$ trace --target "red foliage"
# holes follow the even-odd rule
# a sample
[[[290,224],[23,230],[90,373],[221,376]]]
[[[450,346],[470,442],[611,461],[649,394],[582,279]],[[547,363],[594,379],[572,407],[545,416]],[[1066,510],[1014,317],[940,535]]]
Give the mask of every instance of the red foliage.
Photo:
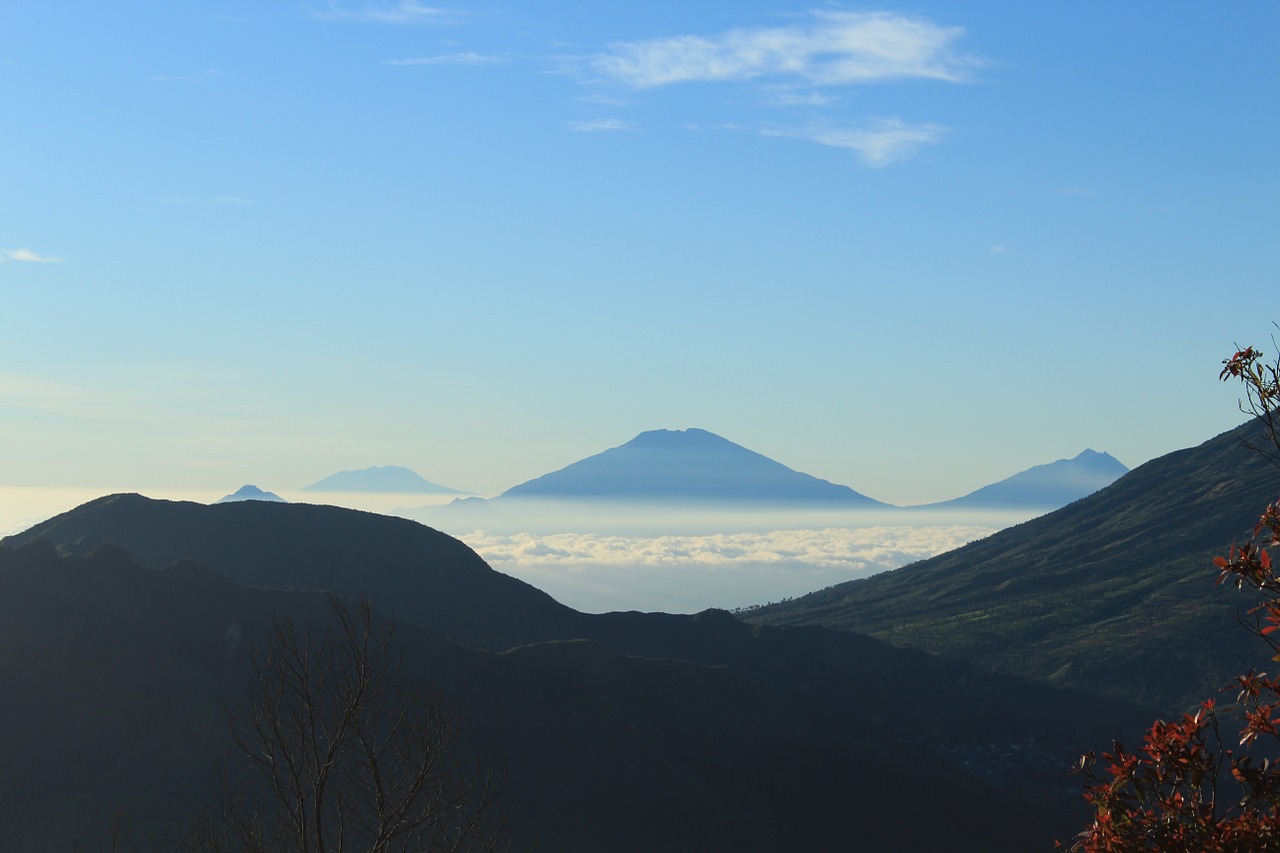
[[[1154,722],[1139,753],[1127,752],[1118,742],[1099,759],[1092,752],[1082,757],[1077,769],[1091,780],[1083,795],[1093,814],[1093,821],[1069,849],[1083,853],[1130,853],[1135,850],[1168,853],[1249,853],[1280,850],[1280,678],[1252,670],[1223,690],[1235,692],[1235,704],[1219,707],[1212,698],[1177,722]],[[1212,561],[1220,572],[1217,582],[1257,590],[1262,600],[1245,615],[1244,625],[1270,648],[1273,663],[1280,659],[1280,584],[1267,548],[1280,545],[1280,504],[1280,500],[1265,508],[1249,540]],[[1271,427],[1280,397],[1280,363],[1264,363],[1262,353],[1248,346],[1224,361],[1220,379],[1238,378],[1245,384],[1249,410]],[[1221,733],[1229,724],[1236,732],[1225,742]],[[1274,428],[1268,436],[1280,451]]]

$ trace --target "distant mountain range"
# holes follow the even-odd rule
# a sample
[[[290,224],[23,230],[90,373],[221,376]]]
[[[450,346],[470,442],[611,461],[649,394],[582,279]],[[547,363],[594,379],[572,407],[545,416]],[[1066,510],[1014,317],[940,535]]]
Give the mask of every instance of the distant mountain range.
[[[284,502],[284,499],[272,492],[262,490],[254,485],[246,484],[234,493],[218,499],[215,503],[225,503],[250,500]]]
[[[408,468],[397,466],[378,466],[355,471],[340,471],[303,488],[303,491],[351,492],[374,493],[411,493],[444,495],[453,494],[461,495],[467,493],[430,482]]]
[[[799,472],[704,429],[645,431],[628,442],[513,487],[493,499],[461,498],[447,506],[398,511],[405,515],[454,530],[507,528],[540,529],[537,508],[570,501],[582,508],[573,521],[581,527],[603,518],[597,525],[637,524],[638,516],[616,517],[629,504],[684,510],[790,510],[899,509],[844,486]],[[1036,466],[960,498],[903,510],[1050,510],[1068,504],[1111,483],[1129,469],[1108,454],[1087,449],[1073,458]]]
[[[656,430],[644,432],[630,441],[504,491],[500,499],[621,500],[693,501],[718,504],[771,503],[866,506],[886,506],[849,488],[799,472],[708,431],[696,428],[683,430]]]
[[[1035,466],[996,483],[986,486],[960,498],[928,505],[929,508],[999,508],[1020,507],[1059,508],[1104,488],[1128,472],[1128,468],[1108,453],[1086,449],[1072,459],[1061,459],[1049,464]]]

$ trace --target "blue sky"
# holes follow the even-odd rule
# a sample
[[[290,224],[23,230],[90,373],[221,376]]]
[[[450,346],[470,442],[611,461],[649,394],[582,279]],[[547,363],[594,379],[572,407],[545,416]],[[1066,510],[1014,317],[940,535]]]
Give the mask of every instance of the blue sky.
[[[6,322],[0,350],[0,485],[294,489],[338,470],[398,463],[449,486],[491,494],[654,428],[703,427],[802,470],[897,504],[941,500],[1090,446],[1132,465],[1205,439],[1237,422],[1236,393],[1215,378],[1234,341],[1265,342],[1273,327],[1280,214],[1280,65],[1274,58],[1280,7],[1271,2],[924,3],[896,6],[779,2],[312,2],[11,2],[0,9],[0,291]]]

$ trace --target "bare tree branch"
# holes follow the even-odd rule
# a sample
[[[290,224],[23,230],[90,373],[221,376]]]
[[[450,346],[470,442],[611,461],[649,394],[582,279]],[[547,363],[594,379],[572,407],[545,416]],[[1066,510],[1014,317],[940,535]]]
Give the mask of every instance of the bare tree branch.
[[[454,713],[435,696],[414,686],[405,676],[391,626],[377,619],[371,601],[362,597],[353,604],[332,597],[330,623],[323,629],[278,620],[265,650],[254,655],[255,689],[248,710],[231,722],[235,746],[257,770],[267,798],[252,811],[228,797],[219,813],[204,816],[179,849],[213,853],[240,851],[290,850],[302,853],[339,853],[348,849],[376,851],[463,851],[499,849],[496,835],[485,832],[485,816],[503,784],[494,762],[467,764]]]

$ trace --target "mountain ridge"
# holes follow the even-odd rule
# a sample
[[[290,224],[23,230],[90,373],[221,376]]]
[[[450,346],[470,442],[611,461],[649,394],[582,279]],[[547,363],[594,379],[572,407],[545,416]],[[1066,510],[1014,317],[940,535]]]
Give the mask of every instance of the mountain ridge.
[[[819,625],[871,634],[895,645],[917,648],[999,672],[1018,674],[1109,696],[1152,702],[1176,713],[1226,684],[1256,653],[1251,636],[1236,623],[1232,610],[1242,607],[1242,593],[1214,588],[1213,557],[1247,536],[1261,509],[1276,497],[1277,473],[1265,458],[1241,445],[1259,426],[1252,421],[1194,446],[1151,460],[1088,497],[945,554],[872,577],[839,584],[789,601],[756,608],[745,617],[754,624]]]

